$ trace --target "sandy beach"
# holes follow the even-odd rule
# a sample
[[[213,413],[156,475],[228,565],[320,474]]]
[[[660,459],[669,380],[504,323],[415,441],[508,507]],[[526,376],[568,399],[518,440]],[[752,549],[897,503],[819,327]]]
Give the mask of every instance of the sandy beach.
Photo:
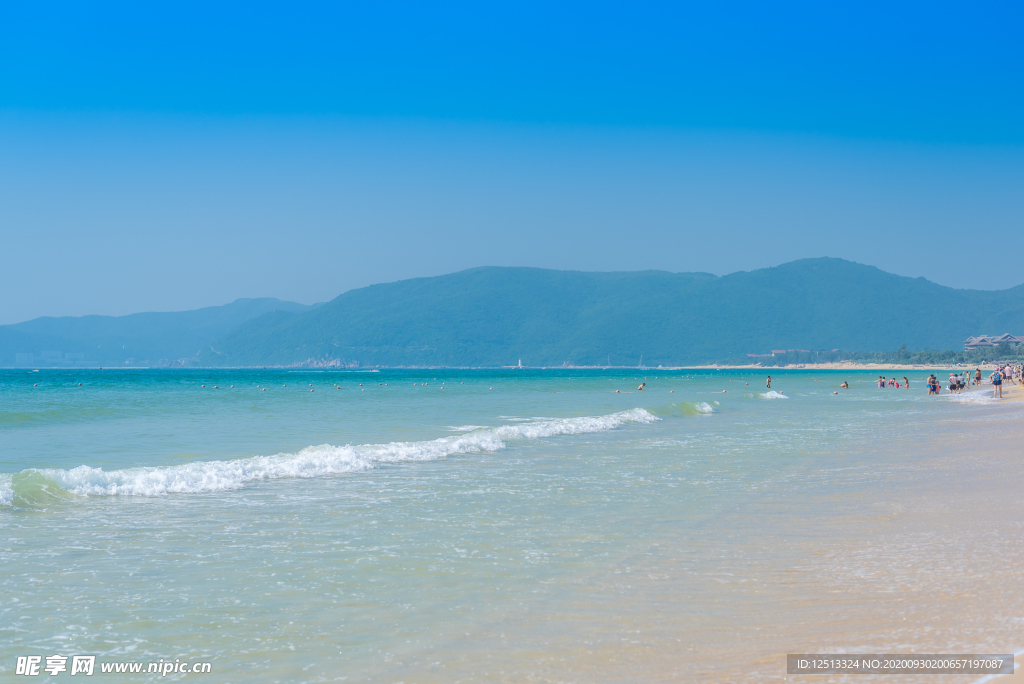
[[[795,364],[775,366],[764,366],[757,364],[733,365],[710,365],[687,367],[697,369],[751,369],[762,370],[769,374],[773,371],[792,369],[868,371],[872,370],[927,371],[940,371],[961,372],[966,369],[974,370],[979,368],[984,373],[989,373],[996,367],[992,364],[984,364],[954,367],[947,364],[892,364],[841,362],[832,363],[806,364]],[[683,368],[667,368],[662,370],[683,370]],[[656,369],[644,369],[649,372]]]
[[[1024,400],[1024,388],[1019,384],[1015,384],[1007,382],[1002,385],[1002,400],[1008,402],[1018,402]],[[982,389],[987,389],[991,397],[992,387],[990,386],[986,387],[982,385]]]
[[[841,496],[812,496],[796,509],[773,493],[751,493],[712,528],[664,538],[623,567],[590,578],[578,597],[560,603],[555,621],[521,618],[499,620],[502,639],[473,646],[452,669],[458,672],[487,671],[492,681],[512,682],[525,671],[536,682],[589,681],[785,682],[809,679],[785,674],[786,653],[1014,653],[1024,648],[1024,596],[1012,589],[1024,581],[1024,550],[1015,544],[1024,512],[1016,485],[1024,475],[1017,434],[993,434],[989,421],[1002,419],[997,413],[983,419],[952,420],[936,428],[929,439],[906,444],[906,449],[928,454],[911,472],[888,471],[885,447],[864,446],[864,451],[882,457],[872,486],[861,487],[854,476]],[[686,606],[706,591],[719,595],[717,619],[703,623],[698,635]],[[984,678],[976,675],[900,675],[900,682],[975,684]],[[894,678],[877,675],[819,675],[814,682],[886,682]],[[597,616],[616,613],[618,630],[612,635]],[[529,634],[537,648],[522,651],[508,646]],[[695,559],[709,552],[719,557],[713,564],[698,569]],[[445,681],[443,676],[426,676],[423,681]]]
[[[786,653],[1013,653],[1024,646],[1024,561],[1019,430],[1024,388],[1008,382],[999,401],[988,384],[957,395],[927,396],[922,371],[771,372],[773,390],[765,391],[761,370],[651,377],[641,394],[632,373],[448,372],[383,371],[379,377],[274,371],[93,372],[84,376],[11,374],[7,384],[21,409],[5,436],[7,465],[0,467],[0,534],[25,541],[5,551],[0,590],[23,599],[1,616],[11,636],[0,645],[0,668],[20,653],[75,651],[113,660],[143,637],[146,660],[182,656],[260,681],[288,681],[312,664],[304,681],[331,681],[342,671],[350,681],[627,682],[766,682],[787,680]],[[877,375],[911,377],[911,390],[876,387]],[[980,676],[901,677],[899,681],[976,683]],[[131,416],[134,433],[111,431],[110,414]],[[73,591],[93,607],[85,614],[64,598]],[[54,621],[83,627],[69,643]],[[152,592],[154,576],[174,591]],[[860,675],[847,681],[889,681]]]
[[[1012,403],[1024,401],[1024,387],[1009,381],[1003,383],[1002,388],[1002,398],[994,397],[993,385],[986,380],[981,386],[971,388],[962,392],[957,396],[969,401],[975,400],[984,401],[991,400],[998,403]],[[940,375],[939,379],[941,385],[947,378]],[[948,396],[948,391],[944,389],[943,394]]]

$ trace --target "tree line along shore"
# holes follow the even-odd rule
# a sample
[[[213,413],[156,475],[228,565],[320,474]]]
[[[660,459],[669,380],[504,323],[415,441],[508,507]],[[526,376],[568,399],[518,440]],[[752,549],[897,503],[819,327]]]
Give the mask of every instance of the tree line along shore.
[[[838,350],[822,351],[793,350],[757,358],[730,359],[722,362],[721,366],[768,367],[845,367],[900,366],[930,368],[934,367],[969,366],[990,366],[997,363],[1012,363],[1024,360],[1024,344],[1015,348],[1006,343],[993,347],[968,351],[938,350],[909,350],[905,344],[895,351],[871,352],[862,352]]]

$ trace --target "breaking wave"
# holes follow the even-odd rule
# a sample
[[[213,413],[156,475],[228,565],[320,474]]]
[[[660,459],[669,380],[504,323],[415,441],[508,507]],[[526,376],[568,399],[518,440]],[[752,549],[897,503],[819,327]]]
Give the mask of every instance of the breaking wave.
[[[347,446],[320,445],[308,447],[296,453],[254,457],[224,461],[203,461],[172,466],[142,467],[108,471],[83,465],[72,469],[29,469],[13,475],[0,473],[0,505],[43,503],[71,495],[88,496],[112,496],[116,495],[157,496],[175,493],[200,493],[233,490],[255,481],[288,478],[312,478],[368,470],[380,464],[433,460],[456,454],[501,450],[506,446],[505,441],[587,433],[613,429],[628,423],[650,423],[660,419],[644,409],[636,408],[604,416],[550,419],[491,428],[477,428],[460,435],[425,441]]]
[[[711,414],[715,412],[715,407],[719,406],[719,402],[715,401],[709,402],[694,402],[685,402],[671,403],[664,406],[651,409],[653,413],[658,415],[673,416],[683,415],[690,416],[701,416]]]
[[[0,476],[0,506],[10,506],[13,502],[13,491],[12,476],[3,472]]]
[[[765,393],[760,394],[761,397],[767,399],[788,399],[789,397],[777,391],[772,390]]]

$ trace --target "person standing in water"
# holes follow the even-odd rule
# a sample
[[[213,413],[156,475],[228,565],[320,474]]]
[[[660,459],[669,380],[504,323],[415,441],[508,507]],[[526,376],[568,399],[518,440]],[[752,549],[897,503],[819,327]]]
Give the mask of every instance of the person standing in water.
[[[771,390],[771,378],[769,375],[767,378],[766,385],[767,389]]]
[[[1002,372],[997,368],[991,375],[993,386],[993,398],[1002,398]]]
[[[907,377],[905,375],[903,379],[904,381],[904,385],[902,386],[906,389],[909,389],[909,381]]]

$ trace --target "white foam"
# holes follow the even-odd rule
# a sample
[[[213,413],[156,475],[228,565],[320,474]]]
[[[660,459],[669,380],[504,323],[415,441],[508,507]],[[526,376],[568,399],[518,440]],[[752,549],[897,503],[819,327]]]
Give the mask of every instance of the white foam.
[[[13,494],[12,475],[10,474],[0,473],[0,506],[8,506],[12,505],[13,499]]]
[[[494,428],[494,433],[503,439],[533,439],[563,434],[579,434],[613,429],[629,422],[648,423],[661,420],[641,407],[629,410],[604,416],[570,418],[562,419],[548,419],[514,425],[507,425]]]
[[[772,390],[765,393],[760,394],[760,396],[766,399],[788,399],[789,397],[779,392]]]
[[[349,446],[320,445],[308,447],[294,454],[282,454],[224,461],[205,461],[166,467],[145,467],[108,471],[83,465],[69,470],[55,469],[33,470],[52,480],[61,488],[76,495],[110,496],[117,495],[156,496],[177,493],[215,492],[236,489],[255,481],[285,478],[311,478],[367,470],[384,463],[434,460],[455,454],[499,450],[505,447],[505,440],[534,439],[558,435],[579,434],[613,429],[627,423],[650,423],[659,419],[643,409],[638,408],[605,416],[551,419],[529,423],[474,430],[466,434],[427,441]],[[10,475],[5,475],[0,487],[0,500],[9,506],[13,496]]]
[[[705,402],[696,402],[695,407],[698,411],[702,413],[707,414],[713,413],[713,407],[709,403]],[[716,404],[719,402],[715,402]]]
[[[1002,403],[1001,399],[994,397],[991,388],[975,390],[958,394],[946,394],[942,396],[945,400],[957,403],[972,404],[995,404]]]
[[[477,425],[465,425],[461,426],[447,426],[447,429],[454,432],[467,432],[486,428],[489,426]]]

